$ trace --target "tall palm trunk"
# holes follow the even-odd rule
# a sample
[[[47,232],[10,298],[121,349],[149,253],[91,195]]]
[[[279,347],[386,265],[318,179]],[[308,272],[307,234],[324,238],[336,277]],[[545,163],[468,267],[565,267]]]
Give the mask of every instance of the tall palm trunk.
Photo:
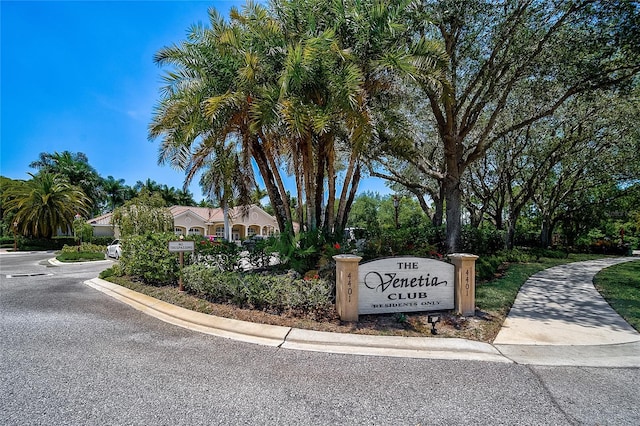
[[[349,161],[338,204],[338,211],[336,221],[338,225],[338,231],[341,231],[346,225],[348,209],[347,197],[349,192],[349,185],[358,184],[355,181],[354,176],[358,159],[358,154],[354,151],[352,151],[350,156]]]
[[[224,231],[225,239],[230,242],[232,241],[232,231],[230,227],[229,218],[229,211],[228,204],[226,200],[227,199],[223,199],[221,203],[222,204],[224,220]]]
[[[272,204],[277,223],[281,233],[287,232],[287,212],[288,206],[285,206],[282,195],[279,190],[275,180],[274,174],[269,166],[269,162],[263,148],[260,143],[257,137],[251,137],[249,144],[253,158],[254,158],[265,184],[266,189]]]
[[[335,201],[336,183],[335,160],[335,155],[334,140],[331,136],[329,139],[327,151],[327,171],[328,191],[327,208],[326,206],[325,219],[326,229],[330,232],[335,232]]]

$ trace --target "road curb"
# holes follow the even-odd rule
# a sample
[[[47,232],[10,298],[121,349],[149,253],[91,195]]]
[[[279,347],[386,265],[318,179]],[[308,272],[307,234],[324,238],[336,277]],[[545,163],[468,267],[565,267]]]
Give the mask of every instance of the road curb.
[[[626,343],[602,345],[567,345],[563,346],[557,345],[530,345],[496,344],[496,348],[500,353],[519,364],[549,366],[603,367],[610,368],[640,368],[640,341]]]
[[[292,328],[279,326],[259,324],[209,315],[188,310],[134,291],[98,278],[84,282],[89,286],[123,302],[147,314],[169,323],[200,332],[241,341],[269,346],[279,346],[283,344],[286,336]]]
[[[437,359],[483,361],[509,363],[513,362],[503,355],[490,344],[455,338],[435,338],[392,336],[378,336],[355,334],[334,333],[297,329],[292,329],[282,347],[288,349],[344,354]]]
[[[512,363],[490,344],[454,338],[428,338],[393,336],[378,336],[323,332],[270,325],[258,324],[194,312],[151,297],[101,279],[85,280],[85,284],[160,320],[195,331],[250,343],[272,346],[278,346],[284,349],[358,355],[484,361]]]
[[[457,338],[385,336],[325,332],[254,323],[199,313],[173,305],[101,279],[95,278],[84,282],[89,286],[129,305],[138,310],[163,321],[198,332],[250,343],[286,349],[340,354],[431,359],[478,361],[548,366],[611,367],[617,368],[640,367],[640,342],[610,345],[568,346],[492,344]]]

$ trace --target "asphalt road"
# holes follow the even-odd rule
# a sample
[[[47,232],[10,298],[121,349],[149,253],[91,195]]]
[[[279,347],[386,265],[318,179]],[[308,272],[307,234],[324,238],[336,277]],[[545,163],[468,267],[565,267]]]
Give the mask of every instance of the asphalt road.
[[[292,351],[243,343],[191,332],[149,317],[82,284],[108,265],[96,264],[49,266],[45,260],[53,254],[0,255],[0,425],[131,425],[266,424],[305,425],[352,424],[380,425],[537,424],[640,425],[640,369],[536,367],[500,363],[355,356]]]

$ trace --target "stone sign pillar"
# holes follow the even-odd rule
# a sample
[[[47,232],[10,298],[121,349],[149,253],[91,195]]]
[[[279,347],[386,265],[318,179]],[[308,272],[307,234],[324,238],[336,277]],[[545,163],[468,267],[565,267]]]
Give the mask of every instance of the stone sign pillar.
[[[359,261],[363,258],[353,255],[337,255],[332,257],[336,262],[336,309],[342,321],[358,321],[358,279]]]
[[[451,260],[455,267],[455,309],[456,313],[465,316],[475,316],[475,263],[478,256],[469,254],[452,254],[448,256]]]

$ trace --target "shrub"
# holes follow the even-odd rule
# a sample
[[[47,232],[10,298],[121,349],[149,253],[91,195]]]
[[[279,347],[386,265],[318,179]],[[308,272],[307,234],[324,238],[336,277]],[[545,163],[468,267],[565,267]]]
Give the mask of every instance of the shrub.
[[[192,265],[185,268],[183,275],[185,289],[216,302],[230,302],[237,305],[261,309],[283,310],[290,309],[311,309],[325,307],[332,302],[333,287],[328,281],[321,279],[304,279],[296,278],[298,274],[270,275],[251,273],[221,271],[202,265]]]
[[[98,245],[108,246],[115,238],[111,236],[107,237],[106,236],[102,236],[98,237],[95,236],[91,238],[91,243]]]
[[[104,254],[106,250],[106,246],[98,245],[90,243],[81,243],[81,245],[71,245],[73,246],[65,245],[62,249],[62,253],[83,252],[88,252]]]
[[[505,247],[505,238],[504,231],[500,231],[493,228],[474,228],[470,226],[463,226],[461,234],[461,251],[476,254],[494,254]]]
[[[497,253],[496,256],[500,258],[504,262],[529,262],[533,260],[533,258],[531,254],[525,251],[517,249],[510,250],[504,250]]]
[[[18,239],[18,248],[21,250],[61,250],[66,245],[73,245],[77,244],[77,240],[73,237],[66,236],[54,237],[51,239],[37,238],[27,238],[19,236]]]
[[[433,227],[430,223],[425,225],[412,228],[389,229],[381,230],[380,233],[368,239],[363,252],[363,256],[364,260],[371,260],[376,258],[390,256],[407,255],[423,257],[439,257],[437,253],[443,253],[443,234],[441,228]]]
[[[232,271],[240,269],[241,265],[241,257],[240,253],[241,249],[234,243],[225,241],[219,242],[200,237],[187,238],[195,240],[195,250],[193,258],[189,258],[189,263],[197,263],[205,265],[209,267],[215,267],[225,271]]]
[[[483,280],[487,280],[493,278],[502,262],[501,257],[497,256],[480,256],[477,260],[475,265],[476,269],[476,275],[477,279]]]
[[[106,254],[98,252],[75,251],[70,252],[64,252],[57,256],[56,259],[62,262],[90,261],[95,260],[104,260]]]
[[[481,280],[487,280],[493,278],[498,271],[501,265],[505,263],[523,263],[530,262],[535,259],[530,253],[522,250],[515,249],[511,250],[502,250],[494,255],[484,256],[480,256],[476,262],[476,277]]]
[[[122,253],[120,260],[121,273],[127,275],[137,278],[149,284],[171,284],[177,282],[179,271],[178,254],[168,252],[168,242],[176,239],[175,234],[171,233],[146,233],[148,234],[132,236],[125,238],[121,241]]]
[[[247,252],[248,252],[247,261],[254,268],[263,268],[268,267],[275,252],[275,247],[276,242],[275,238],[272,237],[267,239],[257,240],[254,245],[249,246]]]
[[[12,236],[4,236],[0,237],[0,246],[3,247],[12,247],[14,243],[14,237]]]
[[[116,270],[114,267],[109,267],[111,268],[106,269],[99,273],[99,278],[104,279],[106,279],[112,276],[117,275]]]
[[[537,261],[541,258],[559,259],[563,259],[568,257],[568,252],[563,250],[556,250],[539,248],[535,248],[531,250],[531,255],[535,257]]]

